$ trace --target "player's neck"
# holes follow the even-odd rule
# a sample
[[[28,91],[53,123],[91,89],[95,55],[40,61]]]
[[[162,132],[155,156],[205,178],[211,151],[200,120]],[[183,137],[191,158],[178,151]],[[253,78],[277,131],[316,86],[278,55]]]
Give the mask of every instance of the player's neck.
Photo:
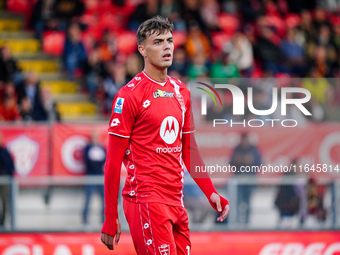
[[[167,68],[159,69],[153,68],[149,68],[146,66],[145,65],[144,71],[149,77],[156,81],[161,82],[166,82],[167,80]]]

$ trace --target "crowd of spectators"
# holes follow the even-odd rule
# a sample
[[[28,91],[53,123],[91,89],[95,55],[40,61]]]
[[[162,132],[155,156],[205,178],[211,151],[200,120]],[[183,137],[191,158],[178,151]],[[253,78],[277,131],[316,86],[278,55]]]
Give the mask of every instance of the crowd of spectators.
[[[301,86],[310,90],[313,98],[309,103],[310,110],[314,112],[313,118],[305,121],[336,121],[340,115],[340,88],[339,79],[329,79],[340,78],[340,3],[335,0],[313,0],[309,1],[295,0],[246,0],[242,1],[232,0],[152,0],[140,1],[118,0],[106,1],[92,0],[38,0],[32,8],[29,24],[40,40],[44,40],[43,34],[47,31],[56,31],[65,33],[65,40],[62,57],[65,73],[69,79],[79,79],[92,100],[98,103],[101,115],[106,116],[111,112],[111,102],[118,89],[142,69],[142,60],[134,43],[132,49],[121,47],[132,44],[128,39],[119,43],[120,38],[126,31],[135,32],[142,21],[156,15],[166,16],[174,23],[176,31],[175,38],[176,47],[173,64],[169,69],[170,75],[186,83],[191,78],[263,78],[253,84],[257,98],[263,108],[271,105],[271,87],[278,86],[278,78],[311,78],[295,82],[295,86]],[[0,63],[6,62],[12,73],[11,82],[4,82],[2,87],[10,87],[19,80],[13,73],[20,73],[15,64],[15,60],[7,61],[5,52]],[[12,112],[19,112],[26,100],[17,100],[18,109]],[[2,108],[9,104],[2,99]],[[224,113],[230,114],[227,109],[222,109]],[[31,105],[36,105],[33,101],[31,96]],[[2,78],[9,74],[0,74]]]
[[[61,120],[55,108],[55,104],[52,99],[51,92],[47,89],[41,89],[38,75],[36,72],[32,71],[24,75],[18,65],[16,60],[11,55],[11,51],[7,46],[0,48],[0,121],[13,121],[11,122],[20,121],[27,122],[40,121],[57,120]]]

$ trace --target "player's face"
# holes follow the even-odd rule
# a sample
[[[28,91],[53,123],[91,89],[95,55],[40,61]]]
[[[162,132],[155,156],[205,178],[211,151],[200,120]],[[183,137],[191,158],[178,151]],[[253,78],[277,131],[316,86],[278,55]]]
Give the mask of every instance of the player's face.
[[[170,31],[163,34],[159,34],[155,33],[151,35],[144,41],[139,50],[144,57],[146,62],[158,68],[168,68],[172,63],[174,46],[172,33]]]

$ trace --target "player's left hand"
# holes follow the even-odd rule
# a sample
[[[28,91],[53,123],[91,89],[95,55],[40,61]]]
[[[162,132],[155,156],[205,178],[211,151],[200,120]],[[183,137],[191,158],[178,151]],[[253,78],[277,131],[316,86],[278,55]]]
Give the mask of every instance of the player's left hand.
[[[106,245],[109,250],[114,250],[114,246],[113,242],[115,239],[115,245],[119,245],[118,244],[120,238],[121,232],[121,227],[119,219],[117,217],[116,222],[117,226],[116,233],[114,236],[112,236],[108,234],[102,232],[101,235],[101,239],[102,243]]]
[[[221,200],[219,195],[216,193],[212,193],[210,197],[210,199],[211,203],[216,204],[216,208],[220,215],[221,216],[217,218],[217,221],[222,222],[225,220],[229,212],[229,204],[225,205],[225,206],[222,211],[221,202]]]

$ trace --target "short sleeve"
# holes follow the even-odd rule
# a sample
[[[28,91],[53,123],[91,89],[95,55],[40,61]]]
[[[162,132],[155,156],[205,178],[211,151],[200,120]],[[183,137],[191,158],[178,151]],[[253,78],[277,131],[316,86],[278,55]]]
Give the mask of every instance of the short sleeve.
[[[137,115],[137,102],[135,98],[131,95],[132,93],[124,86],[116,95],[113,101],[112,106],[112,112],[109,124],[108,133],[111,134],[126,138],[130,137],[133,127],[134,127],[135,119]]]

